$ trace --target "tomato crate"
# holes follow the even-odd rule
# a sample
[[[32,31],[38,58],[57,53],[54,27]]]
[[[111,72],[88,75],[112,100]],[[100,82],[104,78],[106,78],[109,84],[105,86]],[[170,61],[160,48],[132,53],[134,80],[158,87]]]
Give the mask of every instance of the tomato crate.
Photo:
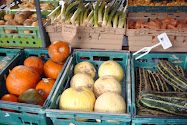
[[[137,68],[144,68],[148,70],[155,71],[157,71],[157,63],[161,60],[166,60],[173,64],[173,65],[177,65],[182,66],[182,67],[187,74],[187,53],[167,53],[169,52],[162,53],[157,52],[159,53],[154,52],[156,53],[150,53],[137,60],[134,59],[143,53],[141,53],[133,56],[131,56],[131,72],[132,90],[132,125],[136,125],[151,124],[161,125],[176,124],[187,124],[187,117],[185,116],[176,116],[178,115],[170,116],[158,116],[148,115],[142,114],[144,115],[140,115],[136,112],[138,112],[136,101],[136,92],[135,94],[137,87],[135,83],[136,69]]]
[[[60,78],[64,71],[66,66],[69,59],[69,57],[68,57],[58,77],[55,82],[51,91],[44,103],[43,106],[37,105],[28,104],[24,103],[12,102],[4,101],[0,100],[0,125],[1,123],[4,124],[27,124],[42,125],[51,124],[51,123],[50,119],[47,119],[46,116],[45,109],[48,102],[52,96],[59,82]],[[6,81],[4,77],[8,76],[9,72],[9,70],[12,70],[15,66],[19,65],[23,65],[24,60],[28,57],[31,56],[35,56],[39,57],[45,62],[50,59],[49,58],[48,53],[48,49],[25,49],[21,51],[20,51],[15,59],[11,61],[11,63],[4,71],[0,76],[0,89],[1,93],[0,94],[0,98],[5,94],[9,93],[8,92],[6,88]],[[8,109],[15,110],[15,112],[5,111],[2,109]],[[45,74],[41,75],[41,79],[46,77],[43,75]]]
[[[114,51],[94,50],[87,50],[81,49],[83,50],[76,49],[73,53],[71,57],[63,75],[60,80],[56,90],[55,90],[49,104],[48,105],[46,110],[46,115],[52,120],[53,124],[57,125],[64,124],[68,124],[72,123],[78,125],[88,125],[86,124],[94,125],[101,124],[105,125],[110,124],[117,124],[130,125],[131,117],[131,92],[130,77],[130,69],[129,65],[130,65],[129,53],[126,51]],[[70,79],[72,78],[75,65],[80,62],[85,61],[91,62],[98,71],[99,66],[105,61],[107,61],[108,60],[113,60],[118,62],[122,67],[124,71],[124,77],[122,81],[121,80],[122,86],[122,97],[125,99],[127,112],[122,114],[116,113],[93,112],[78,111],[60,110],[59,107],[59,98],[63,91],[68,88],[70,87]],[[75,118],[86,119],[90,119],[86,122],[80,122],[75,120]],[[107,120],[108,120],[118,121],[113,123],[111,122],[107,122]],[[97,71],[96,72],[96,76],[94,80],[98,79]],[[96,122],[96,119],[101,120],[101,122]]]
[[[31,48],[43,48],[41,39],[39,26],[36,27],[32,26],[14,25],[16,26],[10,25],[0,25],[0,47],[18,48],[30,47]],[[46,18],[45,17],[52,11],[43,10],[45,11],[41,11],[42,17]],[[45,33],[46,35],[46,45],[48,46],[50,44],[49,37],[47,33]],[[17,12],[24,11],[22,10],[11,10],[11,14],[15,14]],[[10,33],[5,31],[7,31],[14,30],[15,32]],[[32,31],[29,33],[24,33],[24,31],[29,31],[27,30]],[[31,10],[32,13],[36,13],[36,10]]]

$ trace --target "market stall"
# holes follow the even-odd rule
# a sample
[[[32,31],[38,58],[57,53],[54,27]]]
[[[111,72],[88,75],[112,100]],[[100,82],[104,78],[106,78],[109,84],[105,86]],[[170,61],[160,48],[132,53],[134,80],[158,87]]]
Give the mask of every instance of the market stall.
[[[64,0],[60,1],[32,0],[17,1],[9,0],[0,6],[0,114],[0,124],[11,124],[58,125],[62,124],[71,125],[114,125],[170,125],[187,124],[187,20],[187,0]]]

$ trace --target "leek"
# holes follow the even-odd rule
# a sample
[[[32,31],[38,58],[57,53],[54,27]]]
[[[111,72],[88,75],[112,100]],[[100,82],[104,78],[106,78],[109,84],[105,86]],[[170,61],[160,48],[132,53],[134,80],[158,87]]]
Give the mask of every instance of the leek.
[[[98,1],[96,1],[94,8],[94,27],[99,27],[98,22],[98,9],[101,2],[100,0]]]
[[[78,1],[77,1],[73,3],[67,7],[65,14],[65,16],[67,16],[69,12],[70,11],[74,8],[76,8],[80,2]]]
[[[98,10],[98,24],[101,25],[102,25],[102,19],[103,9],[105,5],[105,0],[102,0],[102,2]]]
[[[125,21],[126,17],[126,10],[127,6],[126,5],[122,13],[119,17],[118,26],[118,28],[123,28],[124,26]]]
[[[78,18],[79,17],[80,19],[80,15],[79,15],[83,10],[84,9],[83,6],[83,0],[80,0],[80,2],[78,8],[74,13],[70,20],[71,23],[74,24],[77,17]]]

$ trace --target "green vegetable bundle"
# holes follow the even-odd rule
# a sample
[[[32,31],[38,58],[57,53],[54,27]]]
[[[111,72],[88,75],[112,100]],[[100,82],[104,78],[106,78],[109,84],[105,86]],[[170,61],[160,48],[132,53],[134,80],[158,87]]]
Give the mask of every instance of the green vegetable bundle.
[[[84,3],[83,0],[77,1],[72,0],[70,1],[69,1],[62,3],[62,5],[58,7],[49,15],[48,14],[48,19],[51,19],[52,24],[62,24],[62,23],[75,25],[78,26],[97,27],[104,27],[123,28],[124,26],[124,24],[126,16],[126,9],[125,5],[124,0],[121,1],[115,0],[112,1],[107,3],[105,0],[99,0],[95,2],[89,3]]]

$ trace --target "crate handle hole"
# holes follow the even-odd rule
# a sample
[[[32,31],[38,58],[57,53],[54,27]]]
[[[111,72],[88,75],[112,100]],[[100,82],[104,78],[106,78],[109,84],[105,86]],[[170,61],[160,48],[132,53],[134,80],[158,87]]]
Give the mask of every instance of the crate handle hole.
[[[16,43],[16,41],[13,41],[13,43]]]
[[[29,44],[28,40],[27,42],[26,40],[26,44]]]
[[[0,42],[3,43],[3,41]]]
[[[9,36],[5,35],[6,38],[9,38],[7,37]]]
[[[33,42],[33,44],[36,44],[36,42]]]
[[[123,58],[113,58],[114,61],[123,61]]]
[[[20,41],[20,44],[22,44],[22,41]]]
[[[32,40],[33,39],[36,37],[32,36]]]
[[[148,62],[148,60],[146,59],[138,59],[137,62]]]
[[[11,37],[14,38],[13,34]]]
[[[6,56],[6,53],[0,53],[0,56]]]
[[[177,59],[175,60],[170,61],[173,63],[182,63],[182,60]]]
[[[21,38],[21,36],[18,36],[18,38]]]
[[[90,58],[88,57],[80,57],[81,60],[90,60]]]
[[[150,34],[154,34],[152,33],[147,33]]]
[[[103,57],[97,56],[93,56],[93,61],[107,61],[111,58],[109,57]]]
[[[168,58],[152,58],[151,61],[151,63],[157,63],[162,60],[164,60],[168,61]]]
[[[25,124],[29,124],[30,125],[30,122],[24,122]]]
[[[39,125],[36,123],[32,123],[32,125]]]
[[[29,37],[25,36],[26,39]]]
[[[7,43],[10,43],[8,40]]]
[[[38,55],[31,54],[28,56],[34,56],[38,57]]]

